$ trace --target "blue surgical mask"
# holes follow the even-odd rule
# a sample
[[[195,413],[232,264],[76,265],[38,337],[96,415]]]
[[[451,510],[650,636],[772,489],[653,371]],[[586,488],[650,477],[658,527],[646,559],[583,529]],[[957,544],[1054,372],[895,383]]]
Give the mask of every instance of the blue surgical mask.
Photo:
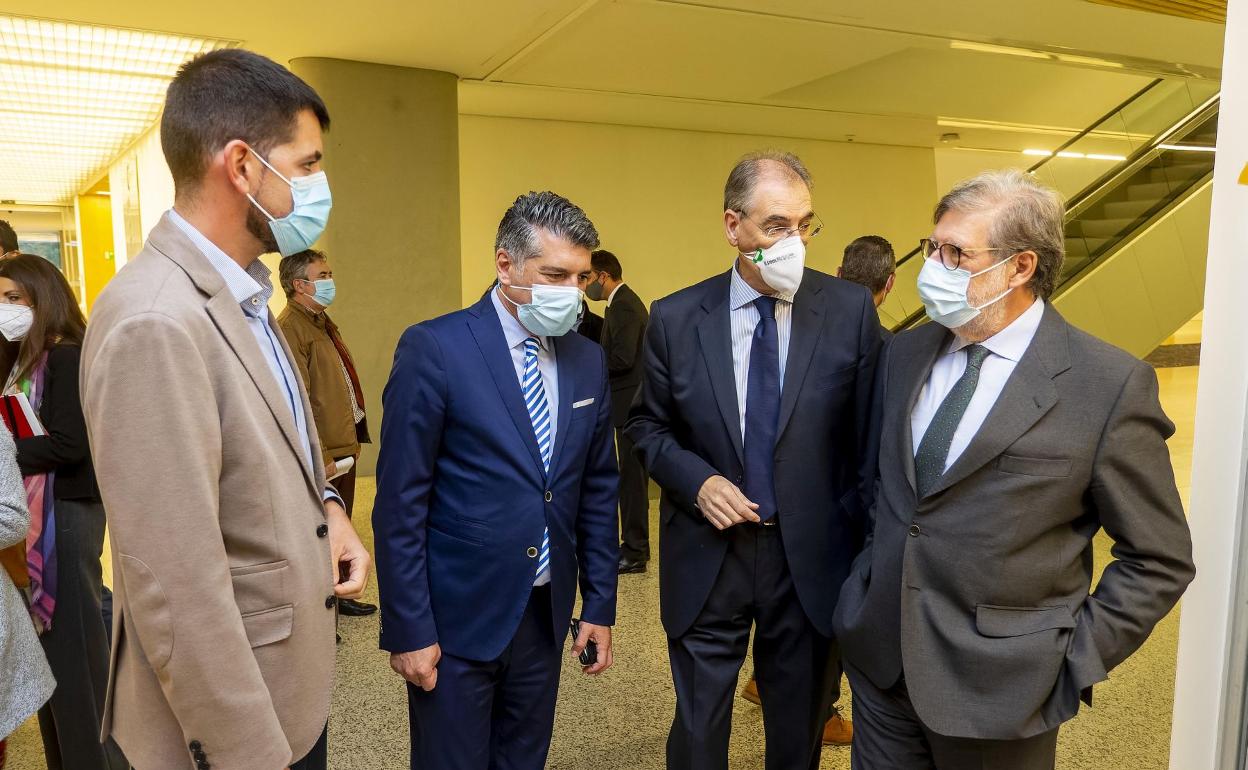
[[[279,252],[283,256],[290,256],[310,248],[325,230],[332,205],[332,199],[326,175],[323,171],[306,176],[287,178],[275,169],[269,162],[249,148],[253,155],[271,171],[292,188],[292,209],[289,215],[276,219],[258,203],[252,195],[248,194],[249,200],[270,220],[269,224],[277,243]]]
[[[930,319],[952,330],[962,327],[978,316],[982,310],[1001,300],[1011,292],[1011,288],[981,306],[972,306],[967,299],[970,279],[997,269],[1011,260],[1012,256],[974,274],[962,268],[948,271],[938,259],[926,259],[917,280],[918,292]]]
[[[504,292],[499,292],[507,301],[516,306],[518,318],[525,329],[537,336],[562,336],[569,332],[577,321],[582,308],[583,299],[581,290],[577,287],[536,284],[530,287],[510,286],[509,288],[532,292],[532,302],[524,304],[517,303]]]
[[[334,279],[322,279],[309,282],[314,285],[315,289],[312,299],[323,308],[327,308],[334,302],[336,295],[336,287]]]

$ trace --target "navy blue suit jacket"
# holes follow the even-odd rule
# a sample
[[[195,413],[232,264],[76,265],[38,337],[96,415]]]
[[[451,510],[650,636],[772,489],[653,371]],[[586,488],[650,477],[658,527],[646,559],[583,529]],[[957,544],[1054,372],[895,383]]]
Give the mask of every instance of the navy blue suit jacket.
[[[381,648],[393,652],[413,651],[439,643],[445,653],[482,662],[497,658],[512,639],[529,600],[537,563],[530,550],[540,547],[544,528],[549,526],[551,541],[551,591],[554,639],[561,645],[566,636],[579,580],[585,622],[614,625],[618,561],[617,472],[605,356],[600,346],[574,333],[553,340],[558,372],[557,432],[549,476],[543,470],[537,443],[497,313],[488,294],[474,306],[410,327],[401,338],[383,400],[384,407],[373,519],[377,571],[381,602]]]
[[[779,521],[789,568],[802,608],[818,631],[829,636],[838,592],[865,537],[866,515],[874,488],[878,434],[871,420],[871,403],[880,344],[880,325],[870,294],[862,287],[807,268],[795,298],[774,465]],[[661,616],[669,637],[682,635],[693,623],[708,599],[726,553],[730,532],[716,530],[695,507],[699,489],[712,475],[722,475],[740,487],[743,480],[743,448],[731,345],[729,273],[721,274],[654,303],[644,349],[646,367],[641,392],[633,404],[625,430],[661,490]]]

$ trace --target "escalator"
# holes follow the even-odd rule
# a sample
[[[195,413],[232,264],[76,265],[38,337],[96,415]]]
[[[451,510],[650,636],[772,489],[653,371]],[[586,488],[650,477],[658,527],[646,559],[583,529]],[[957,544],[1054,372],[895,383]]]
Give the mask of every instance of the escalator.
[[[1068,201],[1065,226],[1066,257],[1052,302],[1074,324],[1138,355],[1145,355],[1202,307],[1208,219],[1219,103],[1216,85],[1156,80],[1028,170],[1039,179],[1057,190]],[[927,320],[913,283],[923,262],[916,248],[898,261],[897,295],[881,308],[881,319],[895,330],[910,328]]]

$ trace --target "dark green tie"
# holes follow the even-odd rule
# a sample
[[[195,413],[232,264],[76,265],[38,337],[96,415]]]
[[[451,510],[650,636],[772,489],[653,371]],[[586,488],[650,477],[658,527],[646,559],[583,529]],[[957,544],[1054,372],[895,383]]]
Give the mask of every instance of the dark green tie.
[[[926,497],[943,474],[953,438],[977,387],[982,365],[990,351],[981,345],[971,345],[966,349],[967,355],[966,369],[938,408],[918,447],[915,457],[915,465],[917,488],[920,499]]]

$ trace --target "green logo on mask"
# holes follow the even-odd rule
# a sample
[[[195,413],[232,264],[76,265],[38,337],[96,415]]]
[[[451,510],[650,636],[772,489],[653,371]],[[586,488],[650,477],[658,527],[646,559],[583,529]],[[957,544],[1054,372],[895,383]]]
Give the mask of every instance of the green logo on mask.
[[[761,263],[764,258],[763,251],[760,247],[752,257],[752,261],[756,264]]]

